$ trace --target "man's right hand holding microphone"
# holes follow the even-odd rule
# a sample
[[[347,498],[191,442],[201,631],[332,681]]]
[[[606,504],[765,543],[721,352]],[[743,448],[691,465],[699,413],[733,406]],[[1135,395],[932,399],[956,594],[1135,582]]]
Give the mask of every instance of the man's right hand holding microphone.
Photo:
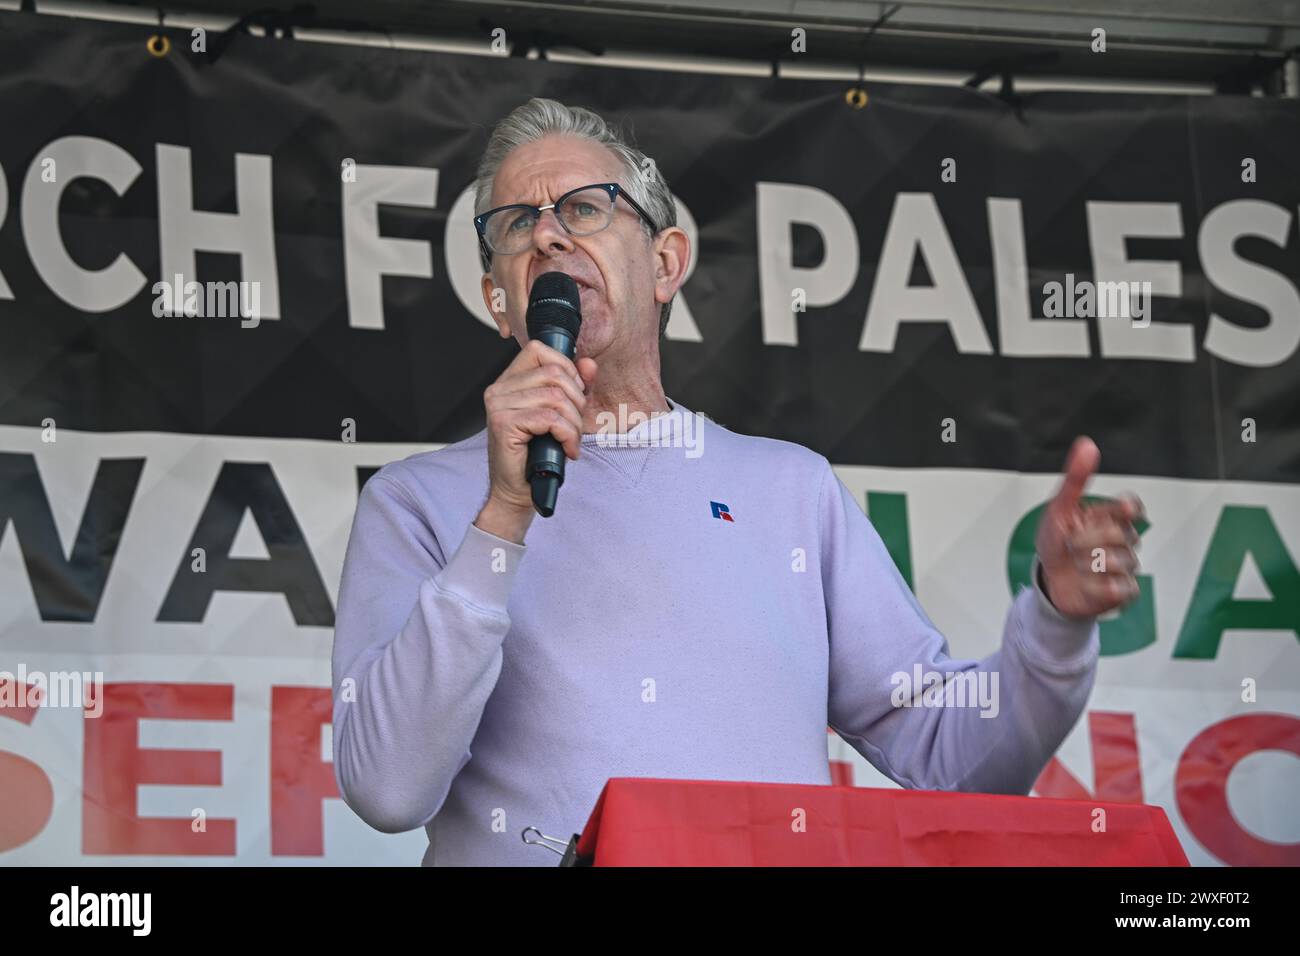
[[[521,545],[536,513],[525,473],[529,442],[536,436],[550,433],[563,447],[567,458],[577,460],[583,428],[583,411],[587,402],[586,387],[596,378],[597,362],[585,356],[574,362],[560,352],[535,339],[527,342],[503,373],[484,393],[487,427],[489,475],[489,497],[473,523],[482,530]]]

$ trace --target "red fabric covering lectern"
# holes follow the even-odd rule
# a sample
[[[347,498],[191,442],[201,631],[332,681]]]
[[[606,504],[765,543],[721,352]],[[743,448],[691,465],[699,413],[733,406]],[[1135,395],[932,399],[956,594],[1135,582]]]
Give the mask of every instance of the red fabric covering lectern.
[[[761,783],[615,778],[608,781],[576,846],[578,862],[602,866],[1188,866],[1188,861],[1163,810],[1157,806],[980,794]],[[1106,812],[1101,830],[1099,808]]]

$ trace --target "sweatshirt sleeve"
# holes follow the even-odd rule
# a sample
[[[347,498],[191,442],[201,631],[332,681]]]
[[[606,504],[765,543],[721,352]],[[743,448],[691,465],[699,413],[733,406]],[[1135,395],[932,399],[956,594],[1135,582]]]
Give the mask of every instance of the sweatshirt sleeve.
[[[511,625],[506,604],[526,547],[470,526],[450,557],[404,487],[380,472],[365,483],[358,502],[341,579],[332,661],[334,774],[343,799],[363,820],[380,831],[394,833],[422,827],[440,810],[456,774],[470,758],[469,747],[502,667],[502,642]]]
[[[1100,637],[1095,618],[1075,619],[1060,614],[1039,590],[1037,556],[1032,571],[1033,587],[1019,590],[1005,618],[1000,649],[979,661],[951,659],[946,641],[919,605],[870,520],[826,462],[820,501],[822,567],[830,646],[828,724],[885,775],[907,788],[1025,795],[1080,716],[1095,680]]]

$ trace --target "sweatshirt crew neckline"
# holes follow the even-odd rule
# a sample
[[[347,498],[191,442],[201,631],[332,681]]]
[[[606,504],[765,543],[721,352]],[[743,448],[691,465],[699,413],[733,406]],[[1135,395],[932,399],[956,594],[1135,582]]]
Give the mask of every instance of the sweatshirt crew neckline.
[[[692,427],[698,428],[698,420],[690,425],[684,425],[686,417],[697,418],[695,413],[679,402],[665,396],[670,408],[668,412],[658,414],[636,424],[625,433],[597,431],[580,435],[582,447],[595,446],[604,449],[644,449],[668,445],[685,431],[689,432]]]

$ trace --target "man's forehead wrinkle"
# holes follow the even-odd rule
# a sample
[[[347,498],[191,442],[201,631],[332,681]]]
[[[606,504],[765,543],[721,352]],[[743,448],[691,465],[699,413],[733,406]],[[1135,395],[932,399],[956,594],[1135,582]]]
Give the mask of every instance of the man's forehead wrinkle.
[[[531,171],[526,175],[522,184],[517,183],[511,186],[511,196],[502,200],[502,204],[519,202],[537,205],[546,205],[552,203],[567,191],[590,183],[611,181],[606,173],[587,170],[574,172],[572,164],[557,164],[557,170]]]
[[[589,183],[620,181],[620,175],[611,172],[612,164],[594,162],[592,156],[580,146],[566,150],[567,156],[548,155],[543,158],[525,160],[524,169],[517,171],[508,167],[510,156],[503,165],[503,170],[508,170],[508,175],[504,178],[499,174],[494,189],[493,205],[524,203],[547,205],[566,192]],[[573,153],[582,153],[580,159],[575,160]],[[507,184],[501,185],[503,178]]]

